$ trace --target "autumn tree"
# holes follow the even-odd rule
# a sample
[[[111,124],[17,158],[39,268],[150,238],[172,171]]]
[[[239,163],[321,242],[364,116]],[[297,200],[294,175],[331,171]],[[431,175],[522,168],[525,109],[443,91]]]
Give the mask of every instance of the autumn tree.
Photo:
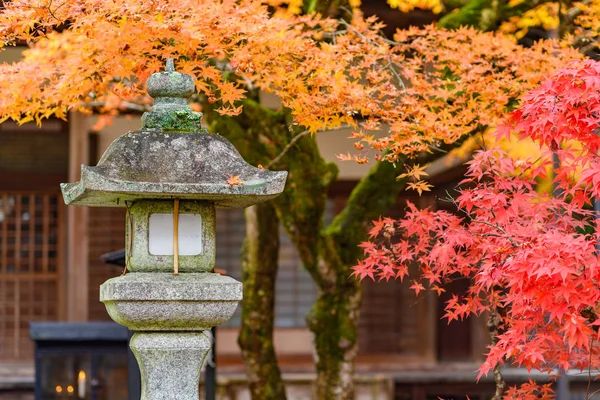
[[[273,234],[278,221],[283,225],[320,292],[307,322],[315,337],[319,399],[352,398],[360,291],[359,283],[347,278],[361,250],[356,246],[365,238],[366,223],[386,212],[406,183],[418,190],[428,190],[426,185],[408,181],[410,173],[397,180],[407,166],[413,177],[421,169],[411,167],[421,152],[421,163],[442,156],[441,149],[497,124],[504,114],[518,104],[524,92],[538,85],[545,75],[577,56],[572,51],[562,49],[554,42],[544,42],[526,50],[500,34],[481,34],[471,29],[448,31],[432,27],[399,31],[394,38],[383,38],[376,18],[364,19],[358,12],[344,19],[276,12],[257,1],[206,1],[199,8],[194,0],[130,1],[83,0],[63,2],[14,0],[0,12],[0,36],[4,45],[26,40],[30,46],[21,62],[0,66],[5,89],[0,93],[0,118],[26,123],[54,116],[64,118],[69,111],[92,112],[111,115],[133,108],[146,108],[150,102],[144,93],[144,82],[150,74],[161,69],[165,57],[175,57],[178,70],[195,76],[197,88],[196,107],[201,107],[212,130],[226,135],[252,164],[290,171],[287,189],[275,202],[247,211],[247,239],[244,252],[245,303],[240,341],[254,398],[285,398],[272,344],[274,276],[276,272],[277,237]],[[347,125],[353,128],[357,154],[344,156],[362,164],[370,159],[395,162],[378,162],[353,190],[345,207],[327,227],[323,222],[328,189],[337,177],[337,168],[320,157],[314,133]],[[277,94],[285,107],[271,111],[260,104],[260,90]],[[371,132],[379,129],[386,133],[376,139]]]
[[[502,135],[514,129],[522,138],[534,139],[545,153],[539,159],[513,159],[506,153],[493,149],[478,152],[469,164],[468,172],[457,197],[453,199],[457,212],[419,210],[410,204],[406,217],[399,220],[380,219],[370,231],[370,240],[362,245],[367,257],[353,268],[358,276],[386,279],[411,279],[416,294],[425,289],[441,292],[445,283],[460,277],[467,278],[472,284],[464,296],[454,295],[446,305],[446,318],[450,321],[488,313],[491,345],[479,374],[493,372],[497,383],[495,399],[532,399],[550,391],[532,384],[506,390],[500,368],[506,362],[551,373],[557,369],[575,368],[593,373],[600,364],[599,325],[600,289],[597,284],[599,269],[597,212],[593,211],[593,199],[600,195],[600,165],[598,161],[600,114],[600,62],[576,61],[556,72],[552,78],[527,94],[520,108],[511,114],[509,121],[499,131]],[[537,191],[537,182],[546,178],[553,165],[552,151],[558,155],[562,163],[553,171],[554,195]],[[411,263],[419,266],[419,275],[408,276]]]

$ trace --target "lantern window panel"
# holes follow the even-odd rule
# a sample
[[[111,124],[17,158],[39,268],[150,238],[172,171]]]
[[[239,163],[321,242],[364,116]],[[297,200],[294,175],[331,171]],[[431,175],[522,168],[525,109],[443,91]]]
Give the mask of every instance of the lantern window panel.
[[[153,255],[174,255],[174,214],[160,213],[150,214],[149,221],[149,252]],[[198,255],[202,253],[202,238],[203,234],[202,225],[202,218],[200,214],[179,214],[178,219],[178,245],[179,249],[178,254],[184,256]]]

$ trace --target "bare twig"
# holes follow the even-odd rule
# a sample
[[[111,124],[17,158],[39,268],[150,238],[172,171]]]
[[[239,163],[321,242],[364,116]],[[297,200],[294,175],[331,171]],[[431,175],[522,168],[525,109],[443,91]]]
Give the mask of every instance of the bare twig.
[[[477,220],[477,219],[470,218],[472,222],[476,223],[480,223],[491,227],[499,231],[505,235],[505,236],[510,242],[513,247],[518,248],[519,246],[514,240],[504,229],[497,225],[490,223],[486,221]]]
[[[281,159],[291,148],[296,142],[306,135],[310,133],[310,130],[306,130],[299,133],[290,140],[290,141],[277,156],[273,159],[266,165],[265,169],[268,169],[281,160]],[[342,125],[335,128],[329,129],[326,131],[334,131],[349,128],[349,125]]]
[[[590,394],[589,399],[590,399],[595,395],[600,392],[600,389],[599,389],[595,391]]]
[[[590,341],[590,353],[589,357],[588,376],[588,384],[586,394],[586,400],[590,400],[591,396],[590,394],[592,377],[591,376],[592,363],[593,349],[594,339],[593,341],[593,337]]]
[[[430,144],[428,147],[433,150],[446,154],[450,152],[441,148]]]
[[[395,68],[394,65],[396,65],[389,54],[385,56],[388,63],[384,68],[388,68],[397,78],[399,82],[403,89],[406,89],[404,82],[401,76]],[[347,29],[353,31],[357,35],[370,44],[376,46],[380,45],[374,42],[370,39],[366,37],[354,27],[349,23],[343,19],[339,19],[341,24],[347,27]],[[388,43],[383,36],[381,38],[384,42]]]
[[[486,236],[503,237],[507,239],[511,244],[514,248],[518,248],[519,246],[517,242],[501,227],[499,225],[490,223],[490,222],[478,220],[474,218],[467,212],[459,209],[461,211],[469,218],[471,222],[475,223],[479,223],[493,228],[502,233],[503,235],[494,234],[492,233],[480,234],[470,233],[477,236]],[[455,199],[447,192],[449,199],[447,199],[458,207]],[[492,210],[491,212],[495,219],[496,217]]]
[[[48,4],[47,9],[49,13],[55,20],[60,21],[58,17],[54,14],[56,12],[62,7],[68,3],[66,1],[60,4],[52,11],[51,6],[52,6],[52,2],[51,0]]]
[[[305,130],[296,135],[284,148],[280,153],[280,154],[270,161],[264,169],[268,169],[273,165],[280,161],[281,159],[298,140],[309,133],[310,132],[309,130]]]
[[[151,109],[151,105],[142,105],[131,102],[126,101],[122,101],[118,106],[126,111],[145,112]],[[101,101],[92,101],[84,103],[86,107],[98,107],[100,108],[105,106],[105,102]]]

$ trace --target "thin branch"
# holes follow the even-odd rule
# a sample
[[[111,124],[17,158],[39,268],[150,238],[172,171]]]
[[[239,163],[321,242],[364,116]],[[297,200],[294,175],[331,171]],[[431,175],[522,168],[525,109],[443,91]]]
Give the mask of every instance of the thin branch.
[[[353,31],[357,35],[370,44],[376,46],[381,45],[377,43],[370,39],[365,36],[359,31],[349,23],[343,19],[340,19],[340,23],[348,28],[348,29]],[[385,56],[388,63],[384,68],[388,68],[398,78],[399,82],[403,89],[406,89],[404,82],[402,79],[400,74],[396,70],[394,66],[395,64],[391,58],[389,54]],[[381,37],[382,40],[387,43],[384,37]]]
[[[591,376],[592,365],[593,347],[594,342],[593,337],[590,341],[590,353],[589,357],[588,376],[588,384],[586,394],[586,400],[588,400],[591,398],[590,394],[592,377]]]
[[[441,148],[430,144],[428,147],[433,150],[446,154],[450,152]]]
[[[480,234],[470,233],[478,236],[485,235],[490,236],[503,237],[507,239],[511,244],[515,248],[519,248],[519,245],[514,240],[503,228],[498,225],[485,221],[478,220],[474,218],[468,213],[465,211],[460,209],[454,198],[450,196],[448,192],[446,192],[450,198],[448,200],[450,201],[461,211],[469,218],[471,222],[486,225],[495,229],[502,233],[504,236],[499,235],[490,233],[486,234]],[[496,217],[492,209],[491,212],[495,219]]]
[[[121,101],[117,108],[121,108],[127,111],[145,112],[151,109],[151,105],[142,105],[131,102],[125,101]],[[97,107],[101,108],[105,106],[106,103],[102,101],[92,101],[84,103],[86,107]]]
[[[589,398],[591,399],[593,396],[600,392],[600,389],[597,390],[591,393]]]
[[[60,22],[59,18],[53,13],[56,12],[62,7],[68,3],[66,1],[59,5],[52,11],[51,7],[52,5],[52,0],[48,3],[47,9],[49,13],[55,20]]]
[[[490,223],[486,221],[477,220],[470,217],[471,221],[475,223],[480,223],[491,227],[499,231],[504,234],[507,239],[509,240],[513,247],[518,248],[519,246],[513,239],[504,229],[497,225]]]
[[[291,148],[297,141],[306,135],[310,133],[310,130],[306,130],[299,133],[290,140],[290,141],[277,156],[273,159],[266,165],[265,169],[268,169],[281,160],[281,159]],[[349,125],[342,125],[335,128],[329,129],[326,131],[334,131],[349,128]]]
[[[470,234],[475,236],[482,237],[492,237],[505,238],[505,235],[498,234],[494,233],[476,233],[470,232]]]

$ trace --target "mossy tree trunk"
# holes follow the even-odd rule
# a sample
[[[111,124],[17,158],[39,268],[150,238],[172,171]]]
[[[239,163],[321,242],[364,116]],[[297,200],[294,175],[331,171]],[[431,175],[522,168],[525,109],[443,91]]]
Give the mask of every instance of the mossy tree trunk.
[[[322,274],[333,281],[321,286],[318,298],[308,319],[310,327],[314,334],[321,372],[318,376],[318,398],[331,399],[354,399],[354,394],[354,361],[358,351],[358,327],[361,293],[359,280],[350,278],[351,268],[362,255],[359,244],[366,239],[367,226],[372,220],[389,211],[403,187],[403,182],[397,182],[396,177],[401,173],[390,163],[377,163],[366,176],[362,178],[352,192],[345,207],[322,233],[322,243],[320,247],[320,269]]]
[[[242,351],[250,392],[253,399],[270,400],[284,400],[286,396],[283,382],[277,360],[273,340],[275,296],[275,285],[278,267],[279,241],[279,223],[272,201],[246,209],[246,235],[242,255],[242,281],[244,285],[244,299],[242,305],[242,318],[238,342]],[[255,165],[268,163],[274,156],[268,138],[279,135],[284,123],[278,119],[278,115],[257,105],[253,100],[247,100],[244,114],[252,114],[250,119],[243,116],[237,118],[223,117],[215,117],[212,121],[210,130],[224,135],[232,142],[248,162]],[[261,116],[266,117],[260,124]],[[275,119],[268,119],[267,115]],[[269,131],[276,128],[275,132]]]
[[[324,227],[322,223],[327,197],[327,192],[305,178],[294,182],[295,187],[275,202],[281,221],[297,247],[305,265],[318,287],[318,297],[307,319],[308,325],[313,334],[317,366],[317,399],[354,399],[354,361],[358,351],[358,325],[361,295],[360,284],[357,280],[350,278],[351,268],[362,255],[358,244],[366,238],[367,226],[370,221],[387,212],[403,186],[395,177],[400,174],[391,163],[378,163],[355,187],[344,209],[337,215],[329,226]],[[330,170],[322,161],[315,146],[314,150],[315,160],[312,165],[300,164],[288,166],[291,176],[310,173],[315,177],[325,177]],[[307,219],[302,207],[298,207],[299,198],[292,201],[294,192],[309,197],[311,206],[317,207],[312,214],[312,221]],[[319,231],[310,236],[306,235],[307,227],[318,227]],[[304,150],[313,148],[306,145]]]
[[[326,228],[323,223],[328,190],[337,177],[337,166],[321,158],[315,138],[289,129],[292,123],[289,113],[272,111],[251,100],[245,100],[243,114],[236,117],[220,117],[213,122],[211,130],[225,135],[250,163],[266,165],[285,151],[287,151],[271,169],[289,171],[286,187],[282,195],[272,202],[278,218],[295,246],[305,267],[318,287],[318,297],[306,322],[314,335],[317,375],[317,399],[354,399],[354,362],[358,349],[358,324],[361,294],[359,281],[350,278],[351,268],[362,255],[358,244],[366,238],[367,227],[370,221],[387,212],[405,185],[395,179],[401,172],[390,163],[377,163],[367,175],[361,179],[353,191],[345,207]],[[281,379],[274,374],[258,378],[261,385],[278,385]],[[272,309],[263,302],[254,304],[254,313],[269,313],[272,320]],[[261,359],[257,351],[244,353],[246,365],[251,365]],[[261,335],[261,345],[253,348],[272,348],[272,338]],[[254,399],[272,399],[257,389],[251,389]],[[257,229],[247,232],[256,238],[247,240],[271,240],[266,236],[257,234]],[[250,285],[248,296],[255,296],[259,286]],[[429,155],[432,160],[442,154]],[[245,318],[252,318],[252,314],[245,314]],[[287,146],[295,138],[293,146]],[[423,164],[431,160],[420,160]]]
[[[265,203],[250,207],[245,210],[246,224],[246,235],[242,255],[242,275],[244,297],[242,312],[242,320],[238,340],[245,363],[245,367],[251,393],[256,399],[273,399],[282,400],[286,398],[285,391],[273,344],[274,310],[275,302],[275,285],[278,267],[279,241],[278,229],[279,223],[273,205],[269,203]]]
[[[323,226],[323,217],[326,209],[328,189],[337,176],[337,167],[321,157],[314,137],[306,135],[296,141],[273,169],[285,169],[290,172],[284,193],[273,202],[278,216],[299,253],[303,263],[318,287],[318,298],[307,321],[315,339],[315,351],[317,359],[317,398],[322,399],[353,399],[354,360],[357,353],[357,330],[360,302],[360,284],[355,280],[349,278],[350,268],[360,256],[358,245],[365,238],[366,226],[373,219],[386,212],[403,186],[395,180],[398,173],[390,163],[380,163],[356,186],[345,209],[337,216],[329,227]],[[289,130],[291,120],[287,112],[273,112],[252,101],[245,101],[243,115],[233,118],[218,118],[211,128],[227,136],[250,162],[266,164],[263,160],[256,160],[257,156],[275,159],[298,133]],[[253,391],[253,398],[261,398],[257,392]]]

